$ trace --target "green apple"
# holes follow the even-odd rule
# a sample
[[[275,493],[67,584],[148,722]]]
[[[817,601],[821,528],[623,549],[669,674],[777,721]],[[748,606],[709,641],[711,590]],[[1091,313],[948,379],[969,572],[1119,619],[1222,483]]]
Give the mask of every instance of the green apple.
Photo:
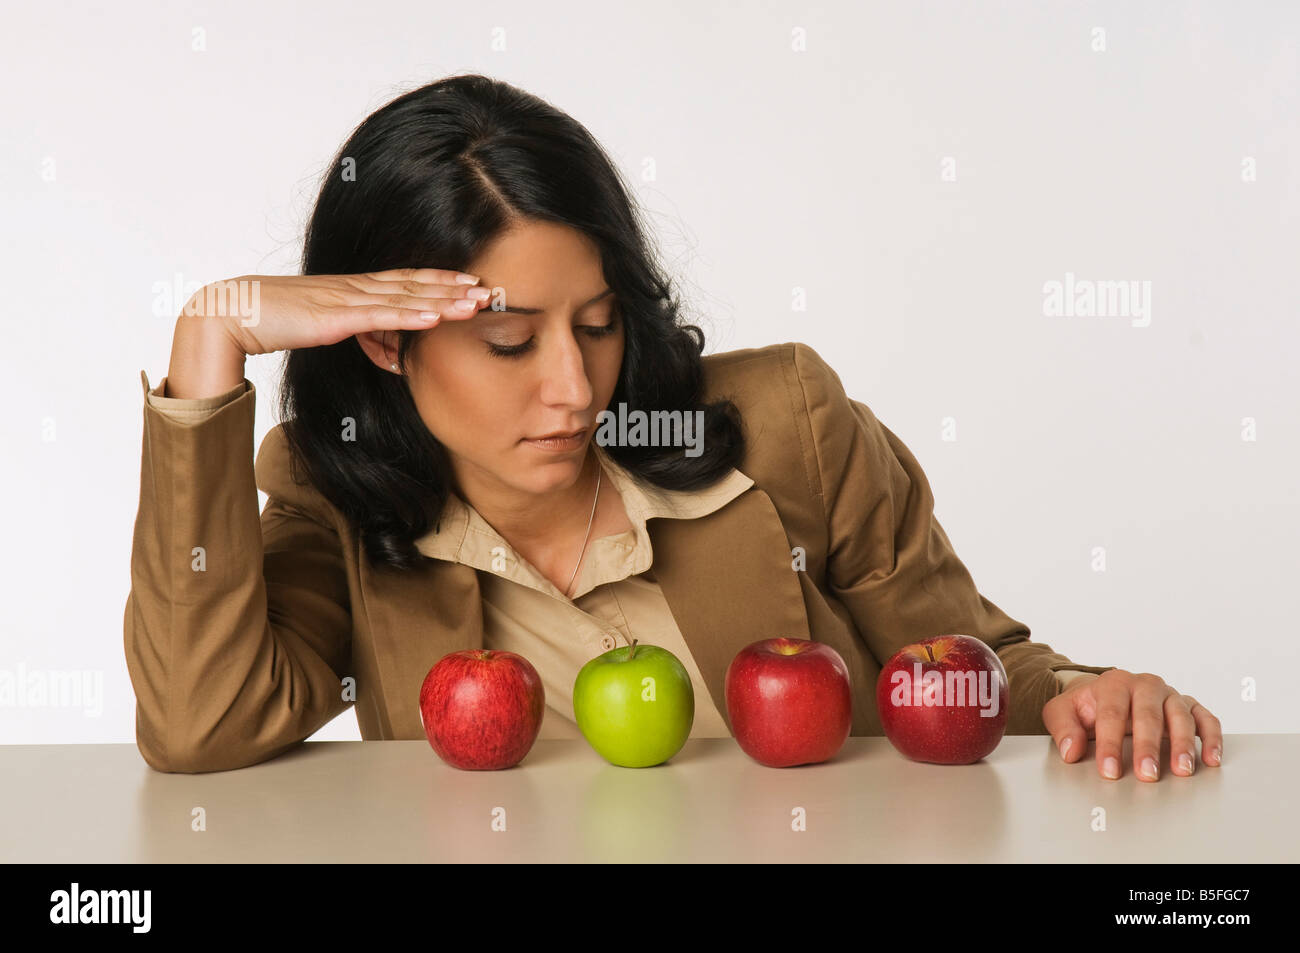
[[[652,645],[638,645],[635,639],[630,646],[618,647],[588,661],[578,673],[572,693],[576,724],[593,749],[612,764],[627,767],[645,767],[659,764],[676,755],[688,738],[694,719],[694,693],[689,675],[679,660],[668,650]]]

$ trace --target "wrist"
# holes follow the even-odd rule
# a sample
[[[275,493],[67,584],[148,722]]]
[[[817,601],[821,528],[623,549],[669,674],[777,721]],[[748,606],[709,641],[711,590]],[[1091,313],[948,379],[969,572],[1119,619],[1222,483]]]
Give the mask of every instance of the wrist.
[[[1100,677],[1094,673],[1071,670],[1061,670],[1053,673],[1061,687],[1062,691],[1077,684],[1081,684],[1093,680]]]
[[[182,314],[176,321],[165,396],[186,399],[213,397],[227,392],[244,380],[246,354],[230,336],[223,319],[197,314]]]

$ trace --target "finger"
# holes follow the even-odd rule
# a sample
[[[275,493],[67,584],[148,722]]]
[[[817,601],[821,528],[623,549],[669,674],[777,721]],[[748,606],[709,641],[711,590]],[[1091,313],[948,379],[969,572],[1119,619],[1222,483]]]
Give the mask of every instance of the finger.
[[[1191,714],[1195,721],[1201,741],[1203,763],[1210,766],[1220,766],[1222,759],[1223,736],[1220,720],[1191,696],[1184,696],[1188,702]]]
[[[1164,711],[1170,737],[1170,757],[1171,771],[1184,776],[1191,776],[1194,772],[1196,752],[1195,745],[1195,721],[1191,713],[1187,696],[1180,695],[1175,692],[1165,699]]]
[[[438,325],[441,319],[437,312],[425,312],[429,317],[423,317],[421,312],[378,305],[361,305],[336,309],[327,321],[330,337],[335,340],[360,333],[378,330],[426,330]]]
[[[1164,733],[1164,701],[1174,692],[1159,676],[1143,673],[1134,678],[1131,699],[1133,746],[1133,767],[1140,780],[1155,781],[1159,779],[1159,764],[1161,740]]]
[[[488,299],[491,293],[489,289],[476,285],[423,282],[411,279],[393,280],[382,280],[370,275],[342,275],[342,280],[350,290],[380,295],[393,295],[400,294],[413,297],[438,298],[450,300],[459,300],[467,297],[481,299]]]
[[[370,277],[385,281],[414,281],[428,284],[457,285],[474,285],[480,280],[477,276],[465,274],[454,270],[427,268],[398,268],[366,273]]]
[[[1074,699],[1085,689],[1077,689],[1069,695],[1059,694],[1046,703],[1042,712],[1044,726],[1052,737],[1062,760],[1072,763],[1083,757],[1087,748],[1087,730]]]
[[[466,298],[428,297],[394,293],[372,294],[361,293],[356,295],[353,306],[368,305],[375,305],[391,309],[419,312],[433,312],[447,318],[463,318],[475,316],[481,308],[487,304],[486,299]]]
[[[428,269],[397,269],[384,272],[338,276],[346,285],[346,304],[351,307],[366,304],[378,304],[394,308],[403,308],[425,313],[435,313],[446,319],[461,319],[475,316],[489,301],[492,293],[489,289],[468,284],[428,283],[408,276],[417,275],[428,278],[441,275],[454,277],[459,273]],[[390,280],[382,280],[376,276],[388,276]]]
[[[1091,686],[1097,699],[1097,714],[1095,730],[1097,765],[1102,776],[1113,780],[1122,777],[1121,753],[1131,701],[1130,679],[1124,677],[1109,679],[1103,676]]]

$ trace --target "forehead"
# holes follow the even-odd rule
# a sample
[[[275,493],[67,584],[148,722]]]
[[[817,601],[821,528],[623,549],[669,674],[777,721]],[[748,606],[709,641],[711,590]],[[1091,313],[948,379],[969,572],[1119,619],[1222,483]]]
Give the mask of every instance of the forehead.
[[[576,308],[606,289],[598,247],[589,237],[567,226],[546,222],[526,222],[497,237],[465,270],[481,278],[481,287],[504,289],[504,304],[542,310]]]

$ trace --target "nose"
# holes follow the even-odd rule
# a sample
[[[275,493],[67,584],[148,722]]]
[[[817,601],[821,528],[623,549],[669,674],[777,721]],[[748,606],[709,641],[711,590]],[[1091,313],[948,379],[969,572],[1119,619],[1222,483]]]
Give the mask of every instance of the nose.
[[[593,400],[594,393],[586,373],[584,354],[573,333],[553,335],[554,343],[550,353],[538,365],[541,376],[540,393],[542,401],[548,405],[566,407],[581,410],[587,408]]]

